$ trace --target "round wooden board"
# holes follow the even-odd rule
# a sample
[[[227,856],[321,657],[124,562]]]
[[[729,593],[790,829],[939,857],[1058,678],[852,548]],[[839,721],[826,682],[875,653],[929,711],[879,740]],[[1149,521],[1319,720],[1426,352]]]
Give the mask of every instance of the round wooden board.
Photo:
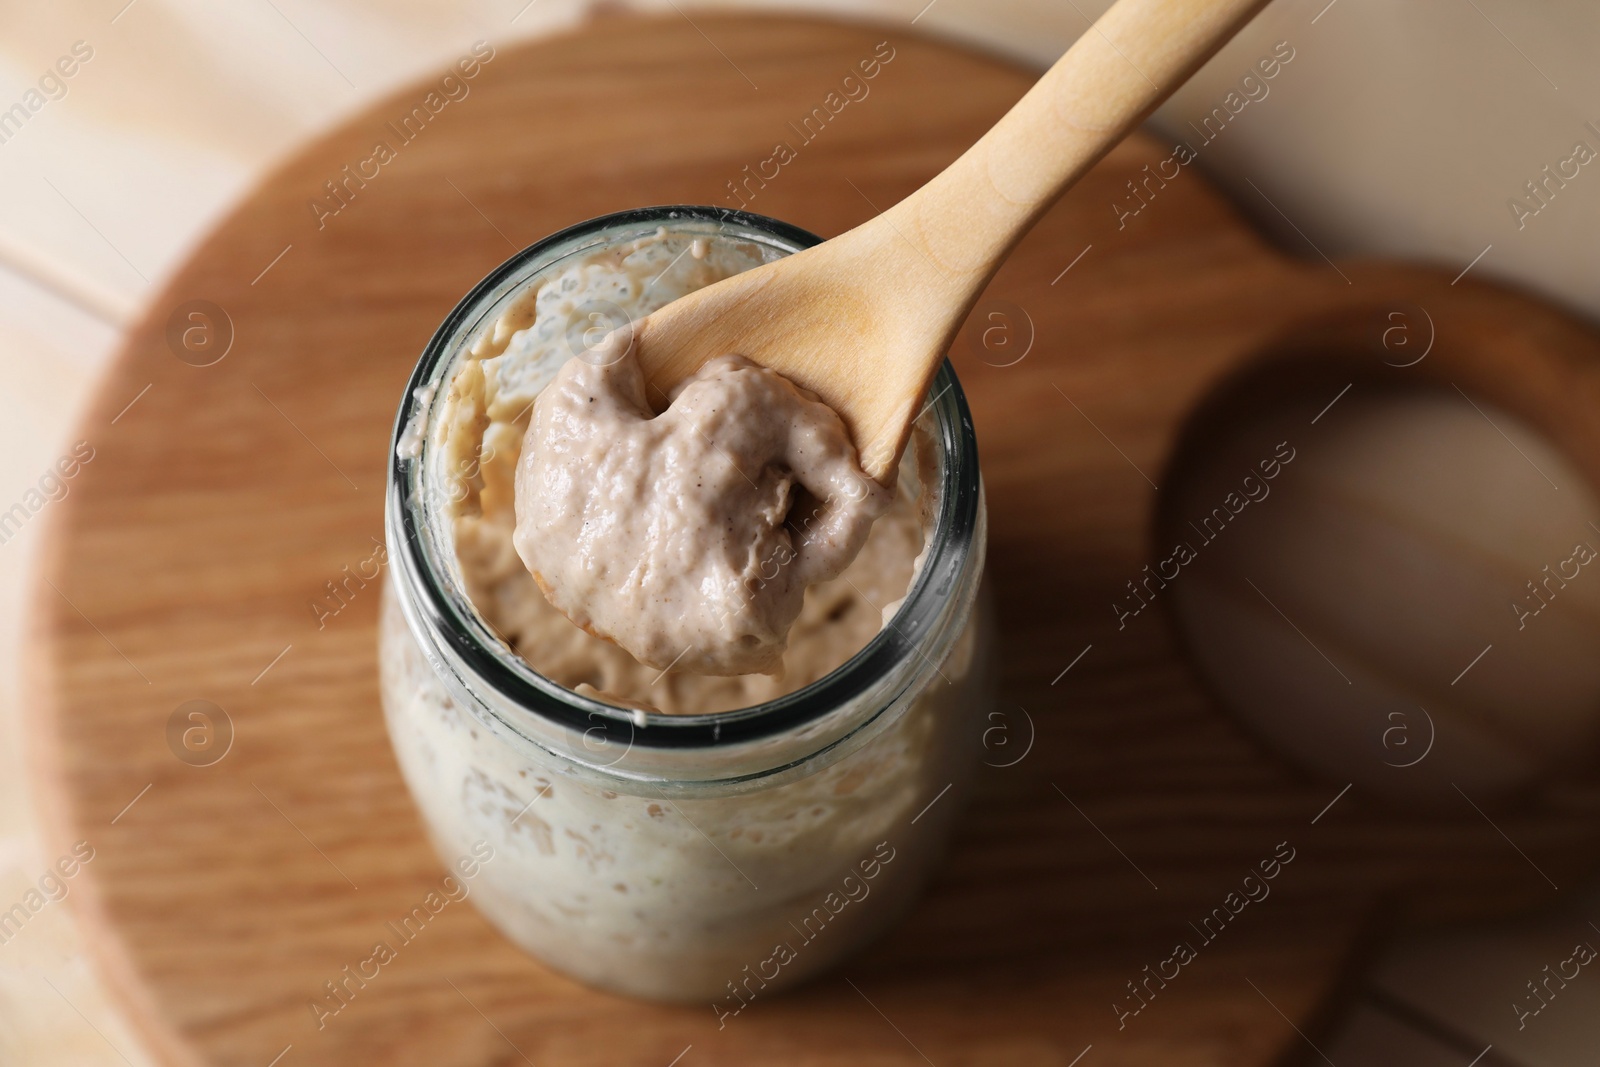
[[[80,434],[96,450],[55,515],[36,611],[31,673],[38,766],[54,845],[93,844],[73,892],[99,960],[158,1053],[174,1064],[602,1065],[979,1064],[1099,1064],[1267,1064],[1315,1031],[1317,1012],[1384,902],[1404,885],[1455,911],[1536,899],[1546,887],[1483,821],[1429,819],[1345,798],[1319,819],[1341,785],[1302,778],[1260,749],[1208,698],[1159,613],[1119,632],[1109,605],[1142,564],[1154,490],[1184,416],[1210,387],[1270,338],[1313,317],[1421,302],[1458,332],[1595,350],[1568,322],[1516,297],[1391,267],[1291,262],[1268,250],[1190,166],[1124,228],[1110,205],[1167,151],[1140,137],[1117,149],[1024,240],[980,307],[1034,338],[1025,359],[964,335],[954,355],[977,420],[992,517],[990,568],[1002,613],[1005,722],[968,809],[943,874],[908,923],[843,969],[793,994],[758,1002],[719,1030],[712,1009],[640,1005],[577,986],[510,947],[468,906],[451,906],[322,1027],[311,1007],[443,874],[424,841],[386,740],[375,688],[375,582],[321,622],[313,605],[375,552],[391,419],[405,379],[434,326],[471,285],[516,248],[585,217],[648,203],[719,203],[785,141],[797,156],[751,194],[749,208],[833,235],[901,198],[957,155],[1032,82],[1029,72],[897,28],[699,14],[694,20],[602,20],[563,38],[499,52],[409,144],[394,129],[431,88],[407,90],[312,145],[253,192],[161,293],[115,363]],[[1283,841],[1297,851],[1267,900],[1245,912],[1137,1014],[1118,1022],[1129,989]],[[1591,839],[1576,801],[1500,823],[1549,871]],[[215,702],[233,723],[231,749],[208,768],[180,761],[167,739],[173,711],[191,699]],[[169,341],[169,318],[211,301],[231,322],[231,348],[212,366]],[[809,142],[796,127],[887,41],[894,58]],[[310,206],[385,140],[397,156],[320,219]]]

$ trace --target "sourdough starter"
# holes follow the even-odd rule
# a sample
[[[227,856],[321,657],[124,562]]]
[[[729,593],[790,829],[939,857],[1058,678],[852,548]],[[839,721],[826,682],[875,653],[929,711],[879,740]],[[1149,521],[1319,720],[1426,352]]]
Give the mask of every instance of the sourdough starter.
[[[561,970],[602,987],[658,999],[719,999],[721,1016],[760,992],[794,983],[859,945],[899,913],[932,863],[956,802],[947,799],[919,813],[970,772],[978,751],[977,734],[990,688],[987,628],[957,617],[962,632],[925,687],[864,746],[813,773],[774,785],[754,782],[731,795],[668,797],[630,794],[626,781],[608,787],[540,749],[508,745],[446,687],[409,630],[390,587],[382,622],[382,697],[399,762],[440,854],[451,859],[468,843],[487,839],[497,851],[472,899],[511,939]],[[868,502],[879,513],[852,563],[840,551],[819,570],[793,572],[825,578],[794,596],[797,614],[783,646],[778,615],[759,636],[770,673],[711,675],[645,665],[618,646],[581,629],[548,602],[516,549],[515,475],[536,400],[570,356],[589,348],[570,326],[596,309],[637,319],[680,295],[764,262],[760,248],[730,239],[660,232],[539,275],[457,358],[434,402],[428,429],[407,428],[409,447],[427,436],[425,489],[454,541],[455,580],[494,633],[538,672],[567,688],[627,708],[674,714],[699,714],[749,707],[804,687],[845,663],[890,621],[918,572],[937,499],[917,461],[934,447],[914,437],[894,492]],[[792,478],[816,497],[848,457],[832,443],[823,474]],[[793,491],[780,472],[764,472],[754,491],[771,505]],[[841,880],[861,880],[868,861],[877,873],[858,901]],[[713,373],[748,374],[748,366],[723,362]],[[773,573],[772,563],[757,555],[758,576]],[[781,965],[771,962],[780,943],[788,946]]]

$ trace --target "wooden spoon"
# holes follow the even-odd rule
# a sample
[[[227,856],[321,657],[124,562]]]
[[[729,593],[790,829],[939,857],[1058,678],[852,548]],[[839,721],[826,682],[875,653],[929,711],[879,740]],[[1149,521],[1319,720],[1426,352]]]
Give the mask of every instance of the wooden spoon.
[[[839,237],[682,297],[634,324],[636,352],[648,382],[664,394],[710,359],[733,352],[775,370],[815,393],[839,414],[858,447],[866,474],[885,482],[896,468],[929,383],[974,302],[1012,247],[1054,201],[1235,33],[1267,0],[1118,0],[991,130],[932,181],[885,212]]]

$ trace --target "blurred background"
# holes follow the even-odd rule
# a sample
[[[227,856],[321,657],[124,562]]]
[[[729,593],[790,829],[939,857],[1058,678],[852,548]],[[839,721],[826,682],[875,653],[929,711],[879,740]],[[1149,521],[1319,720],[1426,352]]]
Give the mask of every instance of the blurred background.
[[[19,500],[71,443],[74,421],[126,329],[228,207],[307,140],[463,53],[475,39],[507,44],[629,9],[674,15],[727,6],[864,18],[958,40],[1044,68],[1106,7],[1105,0],[898,0],[715,4],[555,0],[34,0],[0,5],[0,500]],[[1151,125],[1160,137],[1184,138],[1259,56],[1288,41],[1295,59],[1239,124],[1206,146],[1198,165],[1289,254],[1313,260],[1379,256],[1418,260],[1533,291],[1594,323],[1600,315],[1600,171],[1579,159],[1577,177],[1545,178],[1583,143],[1600,150],[1600,6],[1578,0],[1278,0],[1158,113]],[[1301,529],[1308,508],[1284,507],[1249,538],[1349,546],[1381,503],[1391,527],[1472,529],[1476,544],[1534,575],[1589,533],[1600,543],[1600,510],[1582,475],[1533,429],[1510,417],[1431,397],[1404,403],[1351,399],[1349,439],[1320,451],[1312,481],[1345,487],[1347,505]],[[1600,977],[1573,983],[1535,1029],[1518,1029],[1500,975],[1528,973],[1570,955],[1572,934],[1600,922],[1600,896],[1573,891],[1560,913],[1384,946],[1311,1062],[1552,1065],[1600,1062]],[[0,950],[0,1052],[10,1064],[151,1063],[99,984],[67,908],[50,908]],[[30,569],[48,528],[34,522],[0,545],[0,899],[18,897],[50,862],[35,842],[16,679]],[[1293,681],[1264,685],[1232,669],[1258,618],[1220,606],[1203,582],[1188,583],[1179,614],[1194,621],[1194,652],[1234,708],[1293,757],[1338,773],[1337,742],[1275,716]],[[1544,628],[1552,635],[1521,677],[1550,688],[1545,749],[1558,752],[1591,727],[1600,704],[1600,589],[1576,585]],[[1543,775],[1549,761],[1538,752],[1509,757],[1491,722],[1478,749],[1457,757],[1491,790]],[[1424,591],[1456,593],[1488,582],[1472,566],[1414,575],[1414,587],[1367,592],[1378,616],[1394,619]],[[1195,462],[1189,491],[1211,498],[1208,469],[1257,452],[1273,428],[1244,426]],[[1389,671],[1351,698],[1370,701],[1411,683]],[[1426,703],[1441,720],[1474,714],[1444,690]],[[1309,590],[1297,618],[1329,630]],[[1372,454],[1404,458],[1370,478]]]

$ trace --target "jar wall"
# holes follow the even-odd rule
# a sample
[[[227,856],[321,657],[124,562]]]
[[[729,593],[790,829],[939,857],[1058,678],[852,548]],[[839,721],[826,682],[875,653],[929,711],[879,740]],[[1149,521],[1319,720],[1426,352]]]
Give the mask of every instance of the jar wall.
[[[450,694],[411,632],[397,599],[407,592],[386,583],[380,631],[381,695],[389,730],[402,771],[441,858],[449,864],[481,840],[495,847],[495,859],[483,866],[472,900],[506,936],[550,965],[593,986],[652,999],[711,1002],[730,1014],[755,995],[773,992],[819,972],[873,937],[904,911],[938,857],[981,749],[980,736],[994,691],[992,613],[976,587],[953,592],[974,606],[962,633],[926,684],[903,696],[887,727],[855,752],[803,778],[767,787],[757,780],[733,795],[669,800],[609,789],[532,746],[511,746]],[[953,795],[923,811],[950,784]]]

